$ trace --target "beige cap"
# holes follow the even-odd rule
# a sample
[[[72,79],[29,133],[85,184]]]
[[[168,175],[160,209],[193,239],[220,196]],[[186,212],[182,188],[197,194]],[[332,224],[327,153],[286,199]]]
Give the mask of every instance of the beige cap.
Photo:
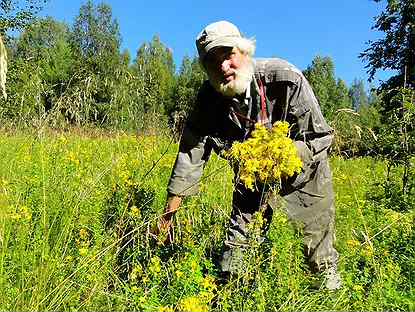
[[[225,21],[219,21],[214,23],[210,24],[203,29],[201,33],[197,36],[196,40],[196,44],[199,56],[201,63],[203,63],[206,56],[208,52],[212,49],[216,47],[236,47],[242,38],[242,37],[237,27],[233,24],[229,22]]]

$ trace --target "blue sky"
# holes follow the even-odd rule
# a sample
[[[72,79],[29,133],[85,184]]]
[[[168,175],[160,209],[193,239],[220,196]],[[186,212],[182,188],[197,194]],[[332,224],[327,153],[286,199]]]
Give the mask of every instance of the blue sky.
[[[288,60],[302,70],[311,64],[312,59],[318,55],[331,57],[336,67],[335,71],[336,77],[343,79],[349,86],[355,78],[367,80],[366,70],[358,56],[367,46],[366,41],[380,38],[382,34],[371,30],[375,18],[385,5],[369,0],[326,0],[308,1],[304,0],[290,1],[271,0],[251,1],[219,1],[215,0],[205,1],[156,1],[108,0],[104,2],[112,7],[113,15],[119,22],[122,39],[122,49],[128,49],[134,59],[138,47],[143,43],[149,41],[157,34],[163,43],[172,49],[177,69],[185,55],[192,56],[196,54],[194,39],[204,26],[217,20],[228,20],[237,25],[245,36],[255,38],[257,43],[256,57],[279,57]],[[41,15],[48,15],[72,25],[81,5],[87,1],[75,0],[50,0]],[[385,80],[390,74],[382,71],[375,78],[374,84],[378,86],[379,80]],[[93,0],[96,4],[102,1]]]

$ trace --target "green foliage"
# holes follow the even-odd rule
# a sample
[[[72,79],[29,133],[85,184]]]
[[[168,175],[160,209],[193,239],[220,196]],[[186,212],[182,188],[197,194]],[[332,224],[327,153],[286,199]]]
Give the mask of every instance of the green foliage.
[[[7,100],[0,99],[1,107],[1,118],[4,120],[12,120],[17,124],[25,123],[28,122],[34,118],[40,118],[44,117],[45,109],[41,96],[43,89],[43,85],[39,73],[39,65],[35,63],[26,62],[20,59],[13,59],[9,62],[8,71],[8,81],[7,85],[8,89],[8,95]]]
[[[357,110],[362,106],[367,106],[368,104],[368,98],[364,85],[363,80],[359,79],[355,79],[352,84],[349,91],[349,94],[352,101],[352,107]]]
[[[376,19],[373,29],[385,33],[384,37],[375,41],[370,41],[366,44],[370,46],[359,56],[367,63],[366,67],[372,81],[378,70],[384,70],[389,69],[398,71],[398,74],[392,77],[381,86],[384,91],[403,86],[407,82],[408,86],[415,86],[415,4],[413,0],[388,0],[384,10]],[[386,109],[392,108],[386,101]],[[374,0],[380,2],[383,0]]]
[[[186,199],[175,220],[176,243],[169,247],[158,246],[148,235],[149,230],[157,221],[163,210],[166,193],[165,189],[178,148],[171,139],[153,135],[168,118],[178,114],[180,123],[192,107],[199,87],[206,77],[196,58],[185,58],[177,76],[171,52],[156,35],[151,42],[141,45],[132,64],[128,51],[120,52],[119,27],[108,5],[89,2],[82,6],[73,26],[68,26],[50,18],[33,21],[15,41],[7,40],[10,58],[7,101],[0,100],[0,120],[12,120],[14,135],[1,133],[0,195],[0,310],[91,310],[190,311],[347,310],[414,310],[415,239],[414,112],[413,89],[397,89],[382,96],[373,93],[367,98],[362,81],[356,80],[349,90],[344,81],[335,78],[333,61],[329,58],[317,57],[305,72],[321,103],[323,112],[335,131],[335,151],[351,156],[377,153],[385,156],[381,161],[369,158],[348,160],[333,158],[332,163],[337,205],[337,248],[341,254],[340,269],[345,285],[339,292],[314,292],[310,290],[317,277],[311,274],[304,259],[301,229],[290,224],[282,209],[275,211],[266,243],[259,245],[257,239],[263,219],[256,214],[251,230],[251,247],[244,257],[244,274],[224,283],[215,263],[222,247],[231,207],[232,172],[224,161],[213,155],[206,167],[200,195]],[[411,40],[388,37],[396,25],[405,25],[405,35],[412,31],[411,3],[407,1],[388,1],[387,13],[378,21],[387,32],[387,39],[401,40],[403,54]],[[18,2],[2,1],[0,8],[7,11],[0,19],[1,29],[22,27],[39,8],[24,5],[41,1]],[[67,127],[68,123],[79,126],[92,124],[109,129],[149,130],[152,135],[145,137],[93,130],[89,135],[47,132],[42,126]],[[31,134],[14,133],[18,124],[36,124],[38,131]],[[373,58],[373,68],[391,68],[385,56],[396,54],[385,54],[381,60]],[[406,83],[410,86],[413,64],[408,63]],[[405,11],[406,19],[398,20]]]
[[[3,34],[10,30],[14,30],[23,29],[36,15],[40,11],[47,0],[20,0],[16,1],[8,0],[0,0],[0,33]]]
[[[75,59],[74,54],[69,42],[69,29],[67,25],[56,21],[49,17],[45,19],[40,19],[29,25],[21,35],[17,42],[14,58],[19,59],[28,64],[37,64],[37,72],[44,88],[41,96],[44,103],[45,110],[47,111],[53,108],[53,102],[62,95],[67,83],[70,79],[73,71],[73,66]]]
[[[348,255],[343,261],[345,269],[344,282],[352,292],[347,295],[350,301],[347,310],[373,310],[377,309],[396,310],[413,310],[413,288],[414,276],[411,272],[415,251],[411,242],[413,240],[415,215],[413,210],[409,212],[396,212],[397,203],[391,206],[386,206],[374,196],[376,189],[375,184],[384,179],[387,169],[384,164],[368,157],[345,162],[337,158],[333,159],[332,164],[335,185],[337,213],[337,235],[339,248],[344,248]],[[362,306],[373,301],[372,307]],[[339,224],[349,224],[341,228]],[[409,262],[401,262],[405,257]],[[352,177],[349,172],[353,172]]]
[[[359,155],[373,154],[377,146],[377,131],[380,124],[380,114],[377,106],[378,102],[374,93],[371,96],[371,101],[370,105],[363,81],[356,79],[349,89],[343,80],[339,79],[335,80],[334,69],[334,65],[332,61],[329,57],[318,57],[314,59],[312,63],[304,72],[304,74],[310,82],[319,101],[323,114],[335,132],[333,150],[335,153],[349,157]]]
[[[326,57],[316,56],[313,60],[311,65],[304,71],[304,75],[310,83],[321,107],[322,112],[326,119],[330,121],[332,120],[337,109],[342,108],[350,108],[350,102],[348,98],[348,92],[344,82],[339,79],[336,83],[334,71],[334,63],[330,57]]]
[[[42,19],[37,19],[26,27],[19,37],[16,46],[16,51],[13,56],[14,57],[20,58],[34,62],[37,62],[48,56],[49,51],[62,41],[68,41],[69,37],[69,27],[65,24],[57,21],[50,17]]]
[[[379,154],[387,161],[388,167],[387,175],[383,184],[385,192],[384,193],[385,200],[390,201],[392,205],[397,205],[404,211],[415,208],[415,166],[414,162],[415,158],[415,93],[414,89],[404,88],[396,90],[396,96],[391,99],[391,102],[396,108],[388,113],[385,117],[385,125],[383,126],[379,135]]]
[[[142,98],[144,106],[144,112],[153,114],[171,111],[173,106],[172,99],[175,82],[175,67],[171,50],[163,44],[158,36],[154,36],[151,42],[142,44],[138,50],[135,62],[134,63],[134,72],[143,83],[143,89]]]
[[[396,95],[392,99],[393,106],[396,107],[394,110],[390,111],[385,115],[383,120],[386,124],[383,129],[382,137],[383,141],[381,145],[382,150],[380,152],[388,158],[398,160],[403,159],[406,155],[415,153],[414,140],[414,134],[415,126],[414,119],[415,115],[414,100],[414,96],[415,92],[414,89],[405,88],[401,88],[395,91]]]
[[[92,310],[97,311],[120,310],[160,311],[187,310],[208,311],[331,310],[413,310],[415,249],[414,244],[414,211],[400,212],[367,198],[374,193],[371,184],[382,179],[387,169],[384,163],[369,158],[349,160],[334,157],[331,161],[337,202],[337,248],[340,253],[340,269],[345,285],[339,292],[311,291],[316,278],[309,270],[304,258],[301,229],[290,224],[282,206],[275,211],[266,242],[259,245],[256,239],[263,220],[259,213],[252,224],[251,247],[244,258],[244,274],[225,283],[221,280],[215,261],[221,249],[231,208],[232,172],[224,160],[214,156],[207,165],[199,195],[185,200],[175,219],[175,245],[168,247],[158,246],[148,235],[148,231],[163,211],[166,194],[165,188],[178,148],[168,137],[148,137],[93,131],[87,135],[80,133],[51,133],[44,130],[30,134],[1,134],[2,157],[0,167],[0,283],[1,287],[0,306],[1,310]]]
[[[81,8],[72,26],[48,18],[33,20],[16,39],[7,41],[10,58],[8,82],[6,86],[10,97],[7,101],[0,99],[0,118],[22,125],[45,124],[55,127],[93,125],[114,129],[154,130],[158,124],[169,125],[178,139],[188,113],[193,107],[199,89],[206,76],[196,57],[183,59],[180,70],[176,73],[171,50],[156,36],[149,42],[142,44],[136,53],[136,57],[133,61],[128,51],[119,52],[121,42],[118,22],[112,15],[111,7],[103,3],[96,5],[89,0]],[[385,124],[386,107],[397,91],[385,92],[382,97],[372,92],[368,98],[362,81],[356,79],[349,89],[343,80],[335,77],[332,58],[317,56],[304,73],[310,82],[321,105],[323,114],[335,131],[335,145],[333,149],[336,153],[351,156],[386,152],[387,148],[378,148],[388,140],[378,141],[380,133],[388,133],[388,128],[382,129],[381,121]]]
[[[91,122],[99,124],[106,124],[108,117],[108,108],[113,97],[114,87],[122,75],[123,69],[121,63],[121,57],[119,49],[121,39],[117,20],[112,17],[112,11],[111,7],[103,3],[95,5],[89,0],[86,4],[82,5],[73,25],[71,35],[71,42],[74,48],[77,59],[75,63],[75,73],[70,82],[72,84],[63,98],[61,107],[64,109],[69,105],[69,109],[65,111],[65,116],[72,122],[79,124],[83,124]]]
[[[159,125],[164,123],[167,118],[157,111],[150,116],[145,115],[144,104],[145,92],[143,79],[130,66],[130,59],[127,51],[120,55],[118,49],[120,42],[118,24],[112,17],[110,7],[103,4],[96,6],[89,2],[81,8],[72,30],[66,25],[49,18],[36,20],[26,28],[11,47],[12,54],[10,65],[8,89],[12,92],[7,103],[2,99],[1,112],[3,118],[10,119],[21,124],[45,123],[55,127],[60,127],[68,124],[85,125],[93,123],[100,126],[128,129],[142,129],[157,117]]]
[[[337,105],[338,109],[352,108],[352,101],[349,94],[350,92],[345,82],[341,79],[337,79],[336,89],[335,90],[333,98],[333,102],[338,104]]]
[[[336,114],[331,123],[332,126],[335,130],[335,135],[333,148],[336,153],[349,157],[364,155],[375,155],[379,153],[379,130],[382,125],[380,111],[373,105],[361,105],[357,111],[349,109],[341,109],[337,110]]]
[[[182,63],[175,88],[174,97],[174,105],[173,110],[177,112],[182,113],[185,117],[193,107],[197,97],[197,93],[202,84],[207,78],[207,76],[200,64],[197,56],[192,58],[185,56]]]
[[[3,111],[2,113],[3,117],[12,118],[21,122],[26,123],[33,119],[41,120],[46,117],[46,113],[54,107],[54,102],[61,96],[65,89],[67,81],[71,78],[72,69],[74,58],[69,42],[69,31],[67,26],[50,18],[36,20],[24,30],[16,42],[9,59],[8,89],[10,90],[9,97],[2,107]],[[17,102],[21,104],[16,106]]]
[[[121,40],[119,30],[119,26],[117,20],[112,17],[112,10],[109,5],[102,3],[95,6],[91,0],[88,0],[86,4],[82,5],[76,18],[73,26],[72,35],[73,44],[77,49],[78,53],[85,59],[107,59],[118,55]],[[105,70],[105,68],[103,67],[98,70]]]
[[[178,77],[177,76],[173,94],[173,105],[169,114],[172,120],[171,124],[174,132],[177,136],[181,135],[182,130],[186,118],[196,102],[198,91],[202,84],[207,78],[207,76],[200,64],[197,56],[192,59],[186,56],[184,56]]]

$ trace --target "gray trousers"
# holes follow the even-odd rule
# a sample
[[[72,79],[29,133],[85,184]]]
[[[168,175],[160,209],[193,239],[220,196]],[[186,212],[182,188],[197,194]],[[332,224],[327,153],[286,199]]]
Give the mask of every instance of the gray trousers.
[[[233,195],[233,208],[227,233],[224,250],[220,264],[222,272],[236,272],[241,265],[244,250],[249,247],[249,225],[255,212],[261,211],[265,220],[262,232],[267,232],[272,216],[273,208],[283,206],[286,211],[288,218],[296,223],[301,223],[303,227],[305,254],[313,270],[320,271],[333,264],[337,264],[338,254],[333,245],[334,241],[334,224],[335,212],[332,179],[327,157],[327,154],[322,154],[318,159],[304,164],[303,173],[287,180],[282,183],[279,196],[271,195],[270,191],[260,186],[256,192],[246,189],[242,183],[236,183]]]

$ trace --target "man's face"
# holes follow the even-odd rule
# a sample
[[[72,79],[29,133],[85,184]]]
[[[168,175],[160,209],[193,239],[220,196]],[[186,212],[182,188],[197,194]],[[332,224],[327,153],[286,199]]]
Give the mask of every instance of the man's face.
[[[237,48],[223,47],[218,47],[208,53],[205,62],[205,67],[211,84],[216,90],[226,96],[233,96],[244,93],[252,80],[253,70],[253,65],[252,60],[249,56],[242,53]]]

